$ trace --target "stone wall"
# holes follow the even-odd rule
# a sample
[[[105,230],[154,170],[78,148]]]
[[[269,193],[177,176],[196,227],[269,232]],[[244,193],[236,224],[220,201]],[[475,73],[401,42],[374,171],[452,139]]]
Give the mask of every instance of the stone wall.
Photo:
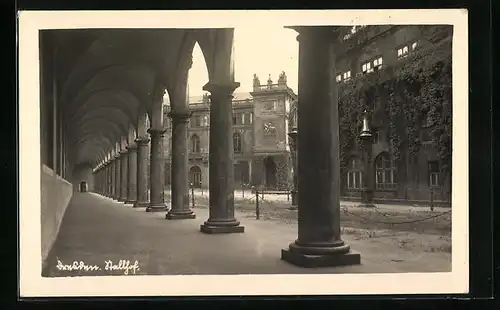
[[[67,207],[72,197],[73,191],[73,185],[59,176],[54,176],[53,170],[42,164],[41,171],[41,244],[42,264],[44,263],[53,244],[57,237],[61,223]]]

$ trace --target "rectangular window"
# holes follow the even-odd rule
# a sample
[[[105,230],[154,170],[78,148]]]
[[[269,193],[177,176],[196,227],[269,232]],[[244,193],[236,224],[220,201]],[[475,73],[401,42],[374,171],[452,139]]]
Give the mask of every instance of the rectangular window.
[[[433,187],[438,187],[439,185],[439,177],[438,173],[434,172],[431,172],[430,175],[430,186]]]
[[[251,120],[251,112],[248,112],[243,114],[244,118],[243,124],[247,124],[247,125],[252,123]]]
[[[243,116],[241,112],[237,112],[239,113],[233,113],[233,124],[237,125],[241,125],[243,120]]]
[[[343,81],[342,80],[342,74],[338,74],[336,77],[336,81],[339,82]]]
[[[373,135],[373,143],[376,144],[380,143],[380,133],[379,131],[375,131]]]
[[[428,162],[429,178],[429,186],[434,187],[440,186],[439,185],[439,165],[438,161],[430,161]]]

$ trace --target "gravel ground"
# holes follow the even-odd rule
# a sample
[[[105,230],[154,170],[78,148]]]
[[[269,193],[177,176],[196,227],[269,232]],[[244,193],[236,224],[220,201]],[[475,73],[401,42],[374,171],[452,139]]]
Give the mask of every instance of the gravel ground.
[[[451,209],[447,211],[430,211],[429,209],[403,208],[399,210],[379,208],[362,208],[347,204],[341,206],[341,219],[342,233],[357,240],[372,239],[387,243],[396,244],[401,248],[413,251],[438,252],[451,253]],[[289,210],[290,202],[284,201],[270,201],[266,199],[259,201],[260,220],[273,221],[291,225],[297,225],[297,211]],[[249,195],[244,199],[236,196],[234,208],[247,218],[256,218],[256,205],[254,196]],[[195,208],[208,208],[208,197],[196,196],[195,201]],[[164,197],[169,201],[169,192]]]

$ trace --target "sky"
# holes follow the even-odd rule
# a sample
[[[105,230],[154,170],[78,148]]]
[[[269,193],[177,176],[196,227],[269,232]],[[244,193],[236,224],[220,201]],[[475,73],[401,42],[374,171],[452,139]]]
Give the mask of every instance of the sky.
[[[260,25],[254,24],[252,25],[236,27],[234,37],[235,77],[235,81],[240,83],[240,87],[234,92],[248,92],[252,91],[253,83],[253,73],[257,74],[260,80],[261,84],[266,84],[270,73],[272,81],[276,83],[281,72],[285,70],[288,85],[297,93],[298,66],[298,51],[297,32],[293,30],[284,28],[280,25]],[[208,75],[205,62],[201,50],[196,43],[193,53],[193,64],[189,74],[189,92],[190,96],[200,96],[205,92],[201,89],[208,81]]]

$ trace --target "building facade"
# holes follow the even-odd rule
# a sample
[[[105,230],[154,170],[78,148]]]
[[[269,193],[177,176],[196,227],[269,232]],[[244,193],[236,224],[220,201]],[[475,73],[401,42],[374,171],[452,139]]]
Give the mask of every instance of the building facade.
[[[288,138],[289,118],[291,104],[297,97],[293,90],[288,86],[286,74],[282,72],[279,76],[277,83],[273,83],[270,75],[266,84],[261,84],[259,79],[255,74],[253,81],[253,91],[248,93],[233,93],[233,138],[234,160],[234,176],[236,188],[255,186],[268,189],[290,189],[292,178],[291,158]],[[189,147],[189,174],[190,182],[196,187],[208,188],[209,180],[209,135],[210,121],[209,98],[206,94],[200,97],[190,97],[189,104],[191,114],[187,139]],[[169,108],[167,103],[165,111],[165,122],[167,131],[164,138],[165,177],[166,187],[170,185],[171,179],[170,175],[171,123],[167,115]]]
[[[452,26],[362,26],[352,28],[339,45],[336,64],[340,115],[341,165],[342,195],[346,198],[357,199],[365,185],[365,165],[371,165],[374,198],[382,200],[432,200],[449,202],[451,198],[451,57]],[[359,138],[363,109],[368,111],[373,138],[369,161]]]

